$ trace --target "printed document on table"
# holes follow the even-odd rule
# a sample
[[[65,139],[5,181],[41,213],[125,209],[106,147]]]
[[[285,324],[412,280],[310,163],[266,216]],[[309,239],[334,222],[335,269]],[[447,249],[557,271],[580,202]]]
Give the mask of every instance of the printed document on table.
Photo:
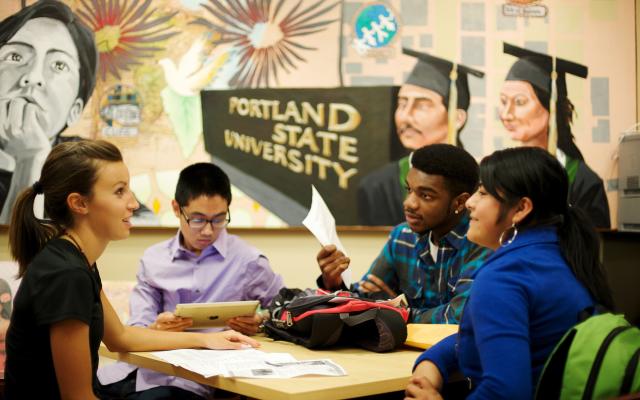
[[[348,255],[337,234],[335,220],[331,212],[316,188],[312,184],[312,203],[308,214],[303,221],[303,225],[307,227],[311,233],[315,236],[322,246],[333,244],[337,249]],[[344,283],[348,288],[351,283],[351,270],[348,268],[341,274]]]
[[[286,353],[267,353],[253,349],[230,350],[181,349],[177,350],[154,352],[152,354],[173,365],[181,367],[208,377],[219,375],[228,376],[227,364],[240,362],[245,363],[261,365],[266,361],[277,363],[296,361],[294,357]]]
[[[228,366],[230,373],[228,376],[242,378],[288,378],[306,375],[339,376],[343,376],[347,375],[344,369],[337,364],[328,359],[321,359],[319,360],[309,360],[279,363],[267,362],[261,367],[254,366],[248,367],[240,365],[234,365]]]
[[[338,365],[329,360],[320,360],[298,361],[291,355],[287,353],[266,353],[255,349],[233,350],[214,350],[185,349],[156,352],[152,354],[171,364],[190,370],[206,377],[219,375],[227,377],[270,378],[286,378],[304,375],[344,376],[346,372]]]

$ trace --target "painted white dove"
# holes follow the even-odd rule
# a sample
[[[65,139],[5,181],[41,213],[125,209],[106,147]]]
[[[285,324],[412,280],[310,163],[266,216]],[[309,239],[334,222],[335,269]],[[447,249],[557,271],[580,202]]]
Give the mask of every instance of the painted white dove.
[[[202,51],[204,46],[204,39],[199,39],[194,42],[186,53],[181,56],[177,69],[172,59],[164,58],[158,61],[159,65],[163,68],[165,80],[170,88],[177,93],[183,96],[193,96],[199,93],[211,80],[228,59],[229,55],[226,46],[217,46],[208,57],[203,57]],[[204,64],[205,59],[210,59],[211,62]]]

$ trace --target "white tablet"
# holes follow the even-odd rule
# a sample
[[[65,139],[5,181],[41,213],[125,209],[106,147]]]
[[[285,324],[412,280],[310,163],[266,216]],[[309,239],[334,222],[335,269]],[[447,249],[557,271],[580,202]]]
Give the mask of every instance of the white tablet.
[[[228,320],[236,316],[254,315],[260,302],[257,300],[251,300],[249,301],[221,302],[211,303],[186,303],[178,304],[174,313],[177,316],[189,318],[193,318],[193,328],[221,327],[226,325]]]

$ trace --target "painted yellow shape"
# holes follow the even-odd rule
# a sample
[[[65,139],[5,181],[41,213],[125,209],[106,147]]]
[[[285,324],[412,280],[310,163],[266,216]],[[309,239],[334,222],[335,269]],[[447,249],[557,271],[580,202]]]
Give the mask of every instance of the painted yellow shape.
[[[155,197],[152,203],[152,209],[155,215],[159,214],[161,208],[161,204],[160,200],[156,197]]]
[[[120,26],[114,25],[105,25],[103,28],[95,32],[95,38],[99,52],[110,52],[118,46],[120,37],[121,35]]]
[[[218,57],[212,62],[213,66],[212,65],[211,69],[205,78],[202,86],[203,86],[210,82],[224,64],[225,64],[229,57],[229,52],[225,52],[225,53]]]

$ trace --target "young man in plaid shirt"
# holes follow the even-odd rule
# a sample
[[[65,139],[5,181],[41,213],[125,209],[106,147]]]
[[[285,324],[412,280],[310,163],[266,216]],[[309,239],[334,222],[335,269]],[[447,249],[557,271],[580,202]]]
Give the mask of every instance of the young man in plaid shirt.
[[[361,281],[353,285],[351,289],[369,297],[382,298],[391,298],[404,293],[411,309],[410,323],[458,323],[472,283],[472,275],[481,266],[490,251],[468,241],[466,237],[469,221],[465,203],[478,184],[478,166],[472,156],[461,148],[444,144],[435,144],[420,148],[413,153],[410,160],[411,166],[406,180],[407,196],[403,204],[406,221],[393,229],[386,244]],[[340,274],[348,267],[350,259],[332,245],[322,247],[316,258],[323,274],[318,280],[319,287],[331,290],[345,288]]]

